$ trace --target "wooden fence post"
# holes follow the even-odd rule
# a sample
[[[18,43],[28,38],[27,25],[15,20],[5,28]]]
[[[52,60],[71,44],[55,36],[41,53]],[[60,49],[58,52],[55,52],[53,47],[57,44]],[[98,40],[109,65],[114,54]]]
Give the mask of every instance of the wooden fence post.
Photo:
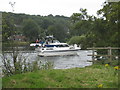
[[[108,54],[109,60],[111,63],[112,59],[112,51],[111,47],[108,47]]]
[[[94,65],[94,62],[95,58],[94,55],[95,55],[94,50],[94,46],[92,49],[92,60]]]
[[[92,50],[92,55],[88,55],[88,56],[92,56],[92,61],[94,65],[95,61],[95,56],[104,56],[108,57],[109,63],[111,63],[114,56],[115,58],[115,55],[112,55],[112,50],[117,50],[115,49],[120,50],[120,47],[95,47],[97,48],[93,47],[91,48],[87,48],[88,50]],[[108,54],[106,55],[95,55],[95,50],[108,50]],[[119,59],[120,55],[117,55]]]

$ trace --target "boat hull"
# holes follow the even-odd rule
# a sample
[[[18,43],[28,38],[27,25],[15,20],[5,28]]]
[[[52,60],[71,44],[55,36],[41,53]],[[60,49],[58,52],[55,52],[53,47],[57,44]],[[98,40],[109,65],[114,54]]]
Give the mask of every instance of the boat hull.
[[[60,56],[72,56],[77,55],[77,52],[75,51],[54,51],[50,52],[40,52],[39,51],[38,56],[45,57]]]

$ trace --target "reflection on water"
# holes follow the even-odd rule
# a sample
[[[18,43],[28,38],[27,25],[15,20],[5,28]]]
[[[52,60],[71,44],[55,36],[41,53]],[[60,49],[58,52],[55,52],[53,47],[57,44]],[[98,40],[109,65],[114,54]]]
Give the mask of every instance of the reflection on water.
[[[91,56],[87,56],[87,55],[92,53],[92,51],[90,50],[81,50],[77,52],[79,54],[76,56],[63,56],[59,57],[61,56],[57,57],[40,57],[37,55],[39,54],[33,51],[34,52],[26,52],[22,53],[23,55],[27,60],[28,62],[32,61],[31,62],[36,60],[39,61],[37,62],[42,61],[42,64],[46,64],[44,63],[49,62],[53,64],[53,69],[65,69],[79,67],[83,67],[87,66],[92,65],[92,62],[87,62],[87,60],[92,60]]]

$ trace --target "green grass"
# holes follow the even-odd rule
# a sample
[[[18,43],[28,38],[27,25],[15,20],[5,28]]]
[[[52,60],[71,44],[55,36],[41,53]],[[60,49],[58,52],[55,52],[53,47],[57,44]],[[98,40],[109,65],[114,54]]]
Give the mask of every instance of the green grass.
[[[0,90],[2,87],[2,79],[0,75]]]
[[[2,81],[3,81],[3,88],[97,88],[99,84],[102,84],[104,86],[101,88],[117,88],[118,86],[118,74],[115,74],[116,71],[115,71],[113,67],[110,66],[106,68],[104,65],[93,65],[88,67],[82,68],[65,69],[63,70],[54,70],[50,69],[48,70],[44,70],[33,72],[26,73],[22,74],[14,75],[10,77],[4,77]]]

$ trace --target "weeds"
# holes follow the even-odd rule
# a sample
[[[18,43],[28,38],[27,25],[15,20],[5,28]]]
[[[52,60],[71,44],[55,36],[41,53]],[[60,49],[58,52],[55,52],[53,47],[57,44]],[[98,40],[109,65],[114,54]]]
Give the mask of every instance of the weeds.
[[[9,54],[9,55],[6,53],[5,53],[1,55],[3,65],[2,63],[2,71],[5,76],[10,76],[14,74],[19,74],[23,73],[36,71],[39,70],[48,69],[52,68],[53,64],[52,66],[52,63],[47,62],[43,64],[42,63],[42,62],[37,60],[31,61],[28,59],[27,58],[25,55],[24,57],[22,53],[16,54]]]

